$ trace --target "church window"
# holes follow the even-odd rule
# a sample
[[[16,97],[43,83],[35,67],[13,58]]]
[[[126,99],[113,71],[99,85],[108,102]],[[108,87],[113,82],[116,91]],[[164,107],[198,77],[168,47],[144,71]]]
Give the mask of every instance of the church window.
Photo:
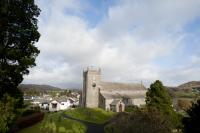
[[[93,82],[92,87],[96,87],[96,83],[94,83]]]

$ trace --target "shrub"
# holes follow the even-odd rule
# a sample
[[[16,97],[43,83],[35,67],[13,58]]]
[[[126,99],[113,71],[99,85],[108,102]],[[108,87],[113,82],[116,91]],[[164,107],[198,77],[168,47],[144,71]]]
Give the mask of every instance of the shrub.
[[[19,118],[16,123],[20,129],[30,126],[40,121],[44,118],[44,113],[38,112],[39,113],[35,113],[31,115]]]
[[[130,113],[121,113],[115,116],[112,120],[105,128],[106,133],[171,133],[172,131],[172,126],[169,120],[161,113],[158,110],[154,109],[142,109],[144,110],[139,109],[138,110]]]
[[[180,99],[178,101],[178,108],[181,110],[185,110],[185,111],[189,109],[191,107],[192,103],[190,100],[186,100]]]
[[[8,131],[10,127],[13,123],[13,120],[14,122],[16,116],[14,108],[16,104],[18,101],[12,97],[11,97],[7,94],[5,94],[1,100],[0,98],[0,115],[1,113],[0,122],[0,132],[3,133],[8,132]]]
[[[28,116],[35,113],[40,112],[36,110],[25,110],[22,114],[22,116]]]
[[[126,112],[132,112],[138,109],[138,107],[133,105],[134,106],[126,106],[125,109]]]
[[[183,119],[184,128],[184,132],[187,133],[199,133],[200,131],[200,125],[199,127],[200,119],[200,99],[196,102],[198,103],[193,103],[191,108],[187,111],[188,115],[189,116]]]

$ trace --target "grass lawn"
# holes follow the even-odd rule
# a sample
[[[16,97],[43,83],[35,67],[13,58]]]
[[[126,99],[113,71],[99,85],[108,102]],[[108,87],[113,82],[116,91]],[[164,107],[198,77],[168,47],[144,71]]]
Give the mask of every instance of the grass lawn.
[[[20,133],[85,133],[86,129],[86,127],[82,124],[78,122],[72,120],[66,119],[65,119],[62,117],[60,112],[56,113],[47,113],[42,121],[30,127],[24,129],[19,132]]]
[[[90,122],[101,124],[105,122],[113,116],[114,114],[113,112],[102,110],[104,109],[96,108],[77,108],[73,109],[65,111],[65,115],[66,114],[72,117],[83,120]]]

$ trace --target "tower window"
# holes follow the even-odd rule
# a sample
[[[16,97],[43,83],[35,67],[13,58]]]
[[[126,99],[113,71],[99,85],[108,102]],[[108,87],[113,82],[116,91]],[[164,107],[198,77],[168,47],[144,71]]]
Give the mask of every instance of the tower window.
[[[96,83],[93,83],[92,86],[95,87],[96,87]]]

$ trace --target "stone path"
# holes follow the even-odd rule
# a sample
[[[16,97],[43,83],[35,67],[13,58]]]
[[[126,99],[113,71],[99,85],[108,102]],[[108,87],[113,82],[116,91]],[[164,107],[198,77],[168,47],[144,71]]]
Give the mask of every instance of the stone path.
[[[77,121],[84,124],[86,127],[87,125],[87,129],[86,133],[104,133],[104,127],[106,123],[104,124],[98,124],[89,122],[74,118],[70,116],[64,114],[63,117],[69,119]]]

